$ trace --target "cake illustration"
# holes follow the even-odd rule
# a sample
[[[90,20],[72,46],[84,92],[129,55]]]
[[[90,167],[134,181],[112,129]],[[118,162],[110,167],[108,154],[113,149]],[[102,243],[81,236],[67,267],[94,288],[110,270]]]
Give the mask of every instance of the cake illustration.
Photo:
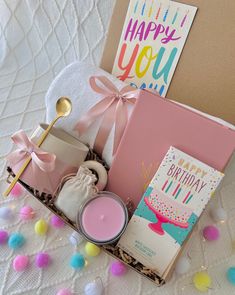
[[[193,211],[191,208],[179,202],[170,196],[159,190],[153,189],[149,197],[145,197],[144,200],[149,209],[156,215],[157,221],[156,223],[149,223],[149,228],[159,235],[164,235],[164,231],[162,227],[162,223],[169,223],[173,224],[182,228],[188,228],[189,224],[188,221]]]

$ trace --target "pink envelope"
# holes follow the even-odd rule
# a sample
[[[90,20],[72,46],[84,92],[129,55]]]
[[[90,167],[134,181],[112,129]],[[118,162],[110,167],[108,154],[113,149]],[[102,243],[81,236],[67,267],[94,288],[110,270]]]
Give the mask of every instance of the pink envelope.
[[[136,206],[139,202],[148,185],[169,148],[171,145],[222,172],[229,160],[235,148],[235,131],[206,117],[168,100],[164,99],[159,96],[142,90],[134,110],[121,141],[109,172],[109,177],[107,190],[114,192],[124,200],[131,198]]]

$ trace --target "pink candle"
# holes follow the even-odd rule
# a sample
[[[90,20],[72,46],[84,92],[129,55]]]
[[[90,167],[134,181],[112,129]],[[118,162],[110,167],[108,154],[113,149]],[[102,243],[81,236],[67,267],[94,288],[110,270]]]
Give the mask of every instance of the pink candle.
[[[125,206],[121,200],[114,194],[110,192],[100,192],[97,196],[87,201],[83,207],[79,217],[80,228],[82,232],[86,237],[88,239],[97,244],[105,244],[113,242],[118,239],[123,232],[126,226],[127,222],[127,210]]]

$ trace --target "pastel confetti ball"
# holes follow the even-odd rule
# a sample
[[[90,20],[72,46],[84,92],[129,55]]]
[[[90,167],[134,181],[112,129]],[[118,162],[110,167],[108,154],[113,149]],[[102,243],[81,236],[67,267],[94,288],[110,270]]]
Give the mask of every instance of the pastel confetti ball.
[[[29,259],[28,256],[22,255],[18,255],[18,257],[17,255],[13,261],[13,267],[15,271],[19,272],[24,271],[27,267],[29,263]]]
[[[124,275],[127,271],[127,267],[121,262],[120,261],[116,261],[112,263],[111,262],[110,268],[110,272],[115,276],[120,276]]]
[[[3,230],[0,230],[0,245],[3,244],[5,244],[7,242],[8,238],[8,232]]]
[[[20,218],[23,220],[29,220],[34,218],[35,214],[35,213],[32,207],[28,206],[25,206],[21,208],[20,213]]]
[[[208,290],[211,286],[211,278],[206,271],[201,271],[203,272],[199,272],[194,275],[193,280],[194,285],[197,290],[203,292],[207,292]]]
[[[13,213],[11,208],[7,207],[1,207],[0,210],[0,218],[4,220],[8,220],[12,218],[13,217]]]
[[[233,285],[235,285],[235,267],[230,267],[227,271],[226,275],[229,282]]]
[[[101,251],[99,247],[89,242],[87,242],[85,246],[85,251],[88,256],[90,256],[94,257],[100,254],[100,250]]]
[[[23,235],[19,233],[15,233],[11,234],[8,240],[8,245],[11,249],[15,249],[14,250],[22,247],[25,243],[25,239]]]
[[[184,274],[188,272],[190,268],[190,262],[188,258],[189,257],[184,256],[179,258],[176,264],[175,269],[176,274],[180,275]]]
[[[24,190],[24,189],[21,184],[17,183],[16,183],[12,189],[10,193],[11,196],[15,198],[17,198],[21,196],[23,194]]]
[[[220,235],[219,229],[216,226],[212,225],[208,225],[210,226],[206,226],[203,230],[203,235],[205,239],[209,241],[213,241],[218,240],[218,239]]]
[[[85,295],[102,295],[104,290],[104,289],[101,279],[97,279],[92,282],[86,284],[84,290]]]
[[[212,218],[215,222],[222,222],[226,221],[227,217],[227,213],[222,207],[218,207],[216,208],[212,208],[210,212],[210,214]]]
[[[72,245],[77,246],[83,242],[84,240],[83,236],[78,233],[78,232],[75,231],[70,235],[69,240]]]
[[[46,221],[43,219],[38,220],[35,224],[35,225],[34,229],[36,234],[40,235],[44,235],[46,234],[48,229],[48,225]]]
[[[59,217],[55,215],[53,215],[50,220],[51,225],[56,228],[59,228],[64,227],[65,224],[63,220]]]
[[[85,260],[83,255],[79,253],[77,253],[73,255],[70,260],[70,266],[75,269],[82,269],[85,265]]]
[[[59,290],[56,294],[57,295],[72,295],[71,291],[68,289],[63,289]]]
[[[37,254],[35,259],[35,263],[38,268],[45,268],[49,266],[51,262],[51,258],[50,258],[49,254],[45,253],[46,252],[42,252]]]

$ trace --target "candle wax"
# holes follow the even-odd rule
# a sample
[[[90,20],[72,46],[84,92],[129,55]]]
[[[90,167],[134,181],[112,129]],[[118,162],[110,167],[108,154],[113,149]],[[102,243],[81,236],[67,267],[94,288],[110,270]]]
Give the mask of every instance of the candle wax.
[[[118,201],[111,197],[103,196],[101,195],[100,197],[96,198],[88,203],[85,208],[82,215],[82,222],[83,228],[87,235],[91,238],[99,242],[112,240],[114,238],[121,232],[125,224],[125,216],[124,209]]]

